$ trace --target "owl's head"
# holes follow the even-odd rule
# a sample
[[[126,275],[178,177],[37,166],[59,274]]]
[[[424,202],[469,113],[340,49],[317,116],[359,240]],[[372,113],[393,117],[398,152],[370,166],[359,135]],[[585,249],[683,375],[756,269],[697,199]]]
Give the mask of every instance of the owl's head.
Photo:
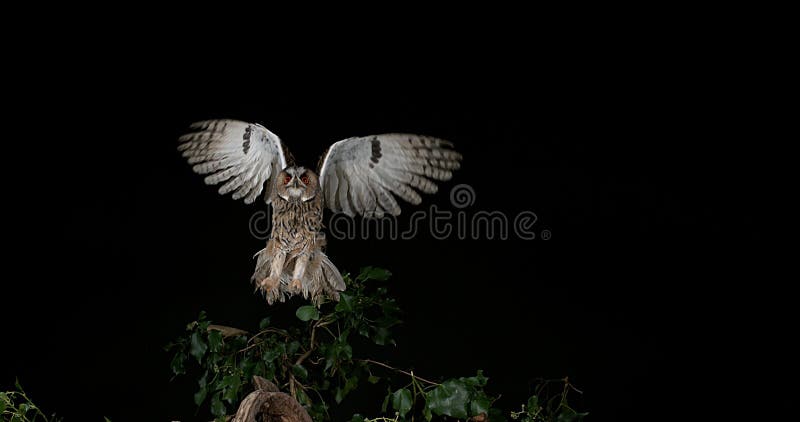
[[[276,181],[276,194],[285,201],[298,200],[305,202],[310,200],[316,197],[320,190],[318,178],[314,172],[303,167],[287,167],[278,174]]]

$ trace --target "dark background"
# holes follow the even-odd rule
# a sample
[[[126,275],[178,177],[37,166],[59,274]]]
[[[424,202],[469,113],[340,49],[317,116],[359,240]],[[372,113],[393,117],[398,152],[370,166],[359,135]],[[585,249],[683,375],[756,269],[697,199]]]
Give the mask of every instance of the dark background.
[[[354,272],[366,264],[391,269],[390,289],[405,311],[397,346],[382,358],[430,378],[468,375],[480,368],[490,377],[489,391],[503,394],[499,406],[512,410],[525,400],[535,377],[568,377],[586,393],[574,396],[578,408],[591,411],[591,420],[681,420],[736,411],[735,406],[772,408],[784,405],[777,385],[786,357],[789,298],[764,259],[763,172],[767,155],[755,141],[739,142],[753,123],[735,110],[741,92],[728,89],[716,73],[681,66],[653,71],[658,63],[640,62],[632,68],[605,57],[541,74],[534,69],[500,66],[467,74],[412,60],[396,73],[367,72],[344,79],[312,68],[293,75],[271,74],[266,63],[244,82],[233,68],[224,74],[198,75],[190,67],[149,61],[103,63],[48,80],[47,101],[27,99],[32,111],[5,162],[14,185],[5,204],[15,217],[6,221],[11,263],[2,286],[3,355],[0,384],[8,389],[16,376],[39,405],[70,420],[204,420],[193,412],[193,380],[170,381],[169,355],[161,349],[203,310],[217,323],[250,328],[271,311],[249,286],[253,254],[264,245],[248,232],[248,218],[264,204],[245,205],[220,196],[189,168],[176,151],[176,139],[192,121],[226,117],[262,123],[284,140],[299,162],[313,166],[328,144],[349,136],[388,132],[423,133],[452,140],[464,157],[462,170],[423,203],[448,208],[450,187],[463,182],[473,187],[478,198],[469,211],[536,212],[535,231],[550,230],[551,240],[436,240],[425,234],[407,241],[329,239],[328,254],[342,271]],[[360,403],[356,393],[343,404],[348,409],[375,409],[381,401]],[[177,53],[177,64],[204,58]],[[405,217],[416,209],[405,204]]]

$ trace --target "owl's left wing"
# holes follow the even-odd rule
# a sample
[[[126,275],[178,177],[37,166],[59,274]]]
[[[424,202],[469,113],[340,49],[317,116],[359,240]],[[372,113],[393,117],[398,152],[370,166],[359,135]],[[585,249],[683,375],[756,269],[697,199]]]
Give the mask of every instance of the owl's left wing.
[[[408,134],[386,134],[351,138],[334,143],[326,153],[320,167],[320,186],[323,192],[326,206],[336,212],[343,212],[350,216],[358,214],[368,217],[382,217],[385,213],[400,215],[400,208],[395,199],[394,194],[415,205],[422,201],[415,188],[427,193],[436,193],[437,185],[431,180],[446,181],[452,177],[452,171],[460,167],[461,155],[453,150],[450,142],[435,138]]]

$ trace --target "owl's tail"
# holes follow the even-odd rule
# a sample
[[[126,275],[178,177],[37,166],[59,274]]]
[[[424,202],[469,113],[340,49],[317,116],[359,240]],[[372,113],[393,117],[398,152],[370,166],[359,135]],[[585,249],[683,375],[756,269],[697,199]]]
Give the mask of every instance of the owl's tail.
[[[342,276],[337,268],[323,252],[317,251],[312,253],[301,280],[302,291],[292,291],[291,286],[291,279],[296,261],[296,257],[287,258],[278,288],[265,293],[267,301],[270,305],[276,301],[283,302],[294,295],[302,293],[303,297],[310,300],[317,306],[321,304],[326,296],[338,302],[340,297],[339,292],[345,290],[346,286]],[[273,256],[267,252],[267,247],[256,254],[257,262],[255,270],[251,279],[258,287],[261,280],[265,279],[269,274]]]

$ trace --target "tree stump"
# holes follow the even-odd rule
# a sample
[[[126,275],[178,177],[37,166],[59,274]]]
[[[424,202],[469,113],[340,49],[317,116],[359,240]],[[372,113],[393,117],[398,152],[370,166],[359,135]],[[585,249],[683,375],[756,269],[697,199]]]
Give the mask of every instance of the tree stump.
[[[304,408],[290,395],[280,392],[278,387],[270,381],[258,376],[253,376],[256,390],[244,398],[240,404],[237,413],[230,422],[313,422]]]

